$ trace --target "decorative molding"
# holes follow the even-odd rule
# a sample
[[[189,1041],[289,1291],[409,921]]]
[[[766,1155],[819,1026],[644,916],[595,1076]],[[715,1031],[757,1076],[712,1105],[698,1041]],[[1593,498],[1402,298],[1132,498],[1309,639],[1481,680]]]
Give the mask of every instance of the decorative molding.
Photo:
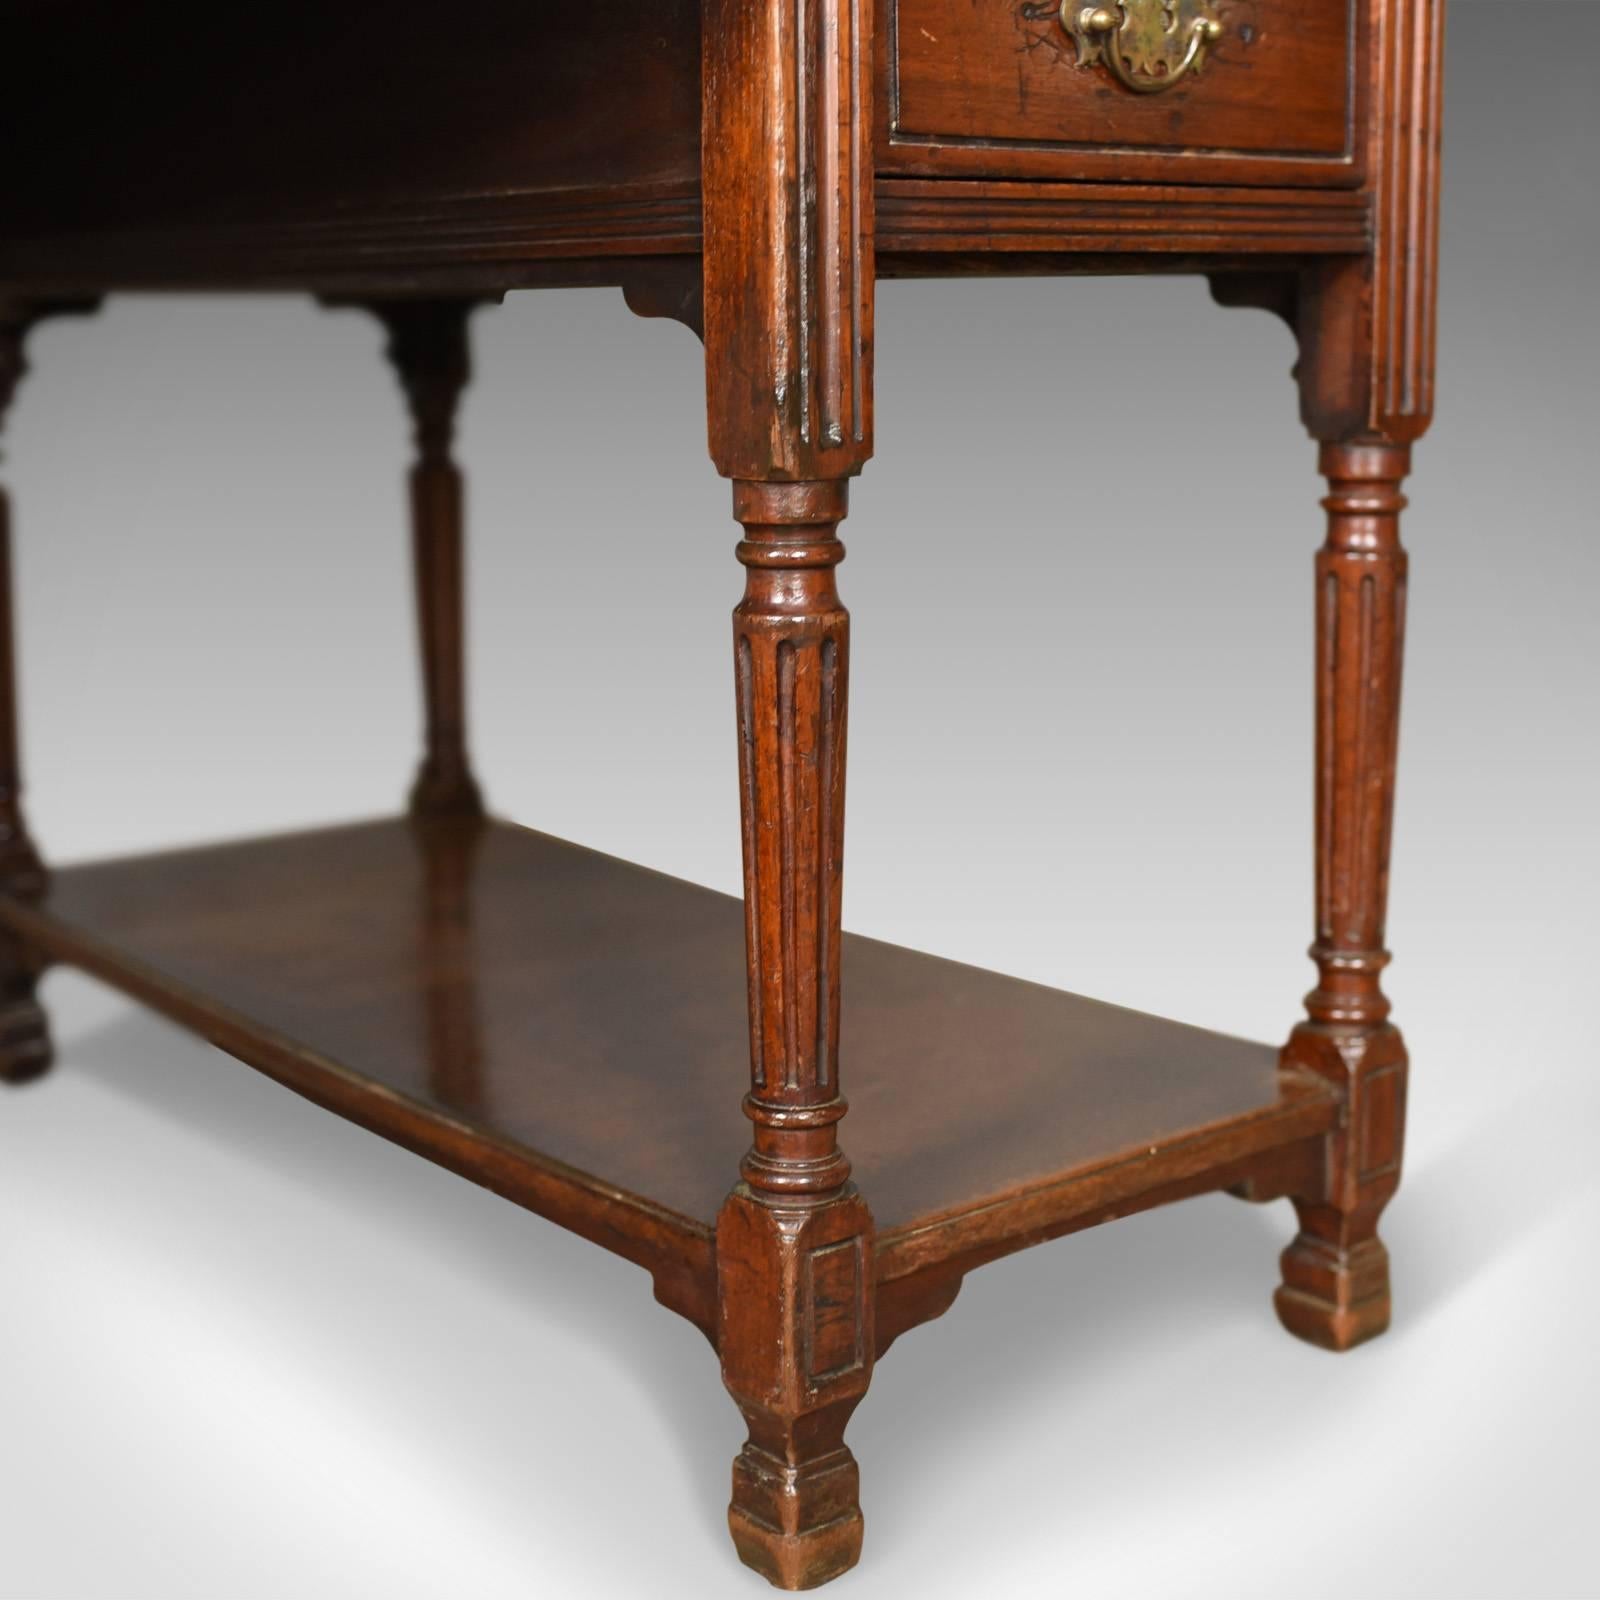
[[[803,1368],[809,1386],[821,1389],[865,1367],[867,1359],[863,1322],[858,1309],[870,1291],[865,1236],[858,1236],[810,1250],[804,1258],[802,1327],[804,1331]]]
[[[1328,1025],[1375,1027],[1385,1022],[1390,1008],[1381,988],[1394,770],[1396,761],[1406,556],[1399,537],[1399,516],[1406,503],[1400,485],[1409,464],[1404,447],[1325,447],[1322,466],[1329,479],[1327,540],[1316,558],[1319,588],[1317,722],[1318,757],[1317,842],[1317,940],[1312,953],[1323,976],[1307,1002],[1311,1020]]]
[[[471,376],[467,322],[477,303],[469,299],[374,302],[372,309],[383,323],[388,335],[387,354],[407,399],[419,464],[449,465],[459,399]]]
[[[713,458],[725,476],[746,479],[819,479],[854,472],[871,453],[874,184],[871,166],[872,0],[707,0],[705,20],[703,167],[706,331]]]
[[[1398,530],[1410,450],[1404,443],[1323,444],[1320,467],[1329,481],[1327,538],[1317,557],[1317,938],[1310,951],[1320,974],[1280,1058],[1286,1072],[1310,1072],[1338,1090],[1345,1114],[1329,1141],[1320,1180],[1293,1193],[1301,1230],[1282,1257],[1283,1283],[1275,1300],[1280,1317],[1292,1333],[1339,1350],[1383,1332],[1389,1321],[1388,1255],[1376,1233],[1379,1216],[1399,1184],[1407,1066],[1406,1051],[1382,987],[1388,864],[1399,712],[1406,558]]]
[[[1146,101],[1106,82],[1101,93],[1083,98],[1077,85],[1064,94],[1053,72],[1033,74],[1031,61],[1049,62],[1073,79],[1082,64],[1066,18],[1094,8],[1091,4],[1018,4],[1004,66],[989,67],[953,56],[951,29],[929,19],[970,12],[974,23],[959,27],[960,46],[971,46],[975,34],[998,39],[1005,5],[952,8],[940,1],[882,0],[887,67],[880,119],[879,171],[949,178],[1005,177],[1056,181],[1288,185],[1355,189],[1364,182],[1362,131],[1367,118],[1367,75],[1358,69],[1367,36],[1367,0],[1343,0],[1343,115],[1337,141],[1304,144],[1283,127],[1282,104],[1273,123],[1282,142],[1261,148],[1220,135],[1198,106],[1160,131],[1138,125],[1117,102]],[[1213,93],[1227,94],[1231,74],[1259,78],[1259,64],[1232,42],[1244,28],[1292,39],[1294,23],[1263,24],[1256,0],[1224,0],[1216,9],[1231,38],[1212,48],[1205,75]],[[975,126],[966,108],[981,102],[991,115],[998,100],[1011,112],[994,127]],[[922,52],[950,70],[939,72],[942,104],[928,105],[929,64],[911,58]],[[1095,108],[1065,135],[1061,119],[1086,106]],[[975,102],[972,85],[985,80],[986,94]],[[1013,80],[1018,87],[1014,103],[1003,86]],[[1292,103],[1292,79],[1279,88]],[[1268,10],[1282,12],[1282,0],[1272,0]]]
[[[0,242],[0,283],[70,283],[93,288],[202,285],[325,286],[330,279],[396,278],[397,274],[494,269],[499,281],[514,282],[519,263],[694,253],[701,247],[701,213],[698,183],[678,183],[627,189],[462,195],[449,200],[310,220],[268,219]]]
[[[882,179],[878,186],[878,249],[885,252],[954,251],[1007,251],[1091,253],[1364,254],[1371,246],[1371,201],[1360,193],[1336,191],[946,180]]]
[[[1434,399],[1439,183],[1444,0],[1387,0],[1376,8],[1377,56],[1371,167],[1375,192],[1375,236],[1371,315],[1374,371],[1371,421],[1374,432],[1401,442],[1419,437],[1432,417]]]
[[[1399,1175],[1403,1143],[1405,1094],[1407,1086],[1407,1067],[1404,1060],[1387,1062],[1361,1079],[1357,1100],[1360,1118],[1356,1160],[1358,1188],[1367,1188],[1381,1180]]]
[[[842,1435],[851,1415],[869,1386],[876,1347],[873,1218],[853,1187],[826,1204],[778,1208],[741,1186],[730,1195],[719,1215],[717,1231],[718,1339],[724,1383],[747,1421],[748,1437],[733,1466],[729,1526],[741,1558],[782,1589],[811,1588],[853,1565],[860,1553],[862,1531],[857,1465]]]
[[[678,256],[660,256],[627,265],[618,274],[625,302],[631,312],[642,318],[663,318],[676,321],[689,328],[703,344],[705,335],[702,263],[697,255],[692,257]]]
[[[197,225],[182,229],[5,242],[0,248],[0,280],[16,283],[181,287],[188,283],[284,286],[411,272],[425,277],[478,270],[512,286],[522,265],[622,258],[691,259],[702,250],[702,217],[698,185],[632,194],[477,196],[420,209],[298,223]],[[1373,247],[1373,196],[1354,191],[880,177],[875,184],[875,249],[900,253],[976,250],[1084,253],[1363,254]],[[828,406],[817,393],[814,369],[808,427],[815,438],[832,426],[856,439],[858,428],[870,431],[871,325],[870,244],[859,243],[829,291],[834,312],[843,311],[848,286],[848,390],[840,388],[845,369],[835,364]],[[828,346],[812,316],[807,362]]]
[[[741,1170],[753,1188],[775,1194],[824,1193],[841,1187],[850,1170],[832,1135],[845,1107],[838,1095],[839,969],[849,616],[838,596],[833,570],[845,554],[835,528],[844,511],[843,483],[808,486],[741,486],[737,510],[747,532],[737,551],[747,570],[746,594],[734,614],[734,629],[749,996],[751,1092],[745,1104],[757,1136]]]

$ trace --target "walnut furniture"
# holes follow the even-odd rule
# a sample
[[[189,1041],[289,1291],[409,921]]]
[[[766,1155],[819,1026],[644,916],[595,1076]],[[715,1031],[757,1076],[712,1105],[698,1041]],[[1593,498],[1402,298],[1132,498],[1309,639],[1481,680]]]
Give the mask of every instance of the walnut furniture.
[[[289,2],[248,18],[119,0],[14,0],[0,9],[8,83],[0,101],[0,411],[13,396],[29,326],[122,289],[294,291],[382,317],[416,428],[410,495],[427,741],[407,808],[397,819],[47,873],[20,810],[6,502],[0,509],[0,1073],[20,1082],[51,1060],[35,985],[52,962],[90,971],[297,1091],[646,1267],[661,1301],[706,1332],[749,1433],[734,1467],[730,1525],[740,1557],[782,1588],[815,1586],[856,1562],[864,1527],[845,1426],[894,1338],[951,1306],[967,1271],[1003,1255],[1147,1207],[1218,1189],[1294,1200],[1300,1229],[1284,1253],[1276,1310],[1291,1333],[1340,1351],[1386,1328],[1391,1294],[1378,1217],[1400,1181],[1407,1059],[1380,985],[1406,580],[1401,485],[1432,410],[1441,0],[679,0],[539,8],[501,0]],[[1316,985],[1282,1049],[1237,1041],[840,933],[849,628],[836,580],[849,482],[873,452],[873,305],[879,282],[909,275],[1204,272],[1221,303],[1275,311],[1298,335],[1300,405],[1329,485],[1327,538],[1316,558]],[[638,313],[679,318],[703,336],[711,458],[730,483],[746,589],[732,620],[745,894],[741,902],[489,818],[468,756],[462,659],[462,491],[450,444],[473,306],[517,289],[617,285]]]

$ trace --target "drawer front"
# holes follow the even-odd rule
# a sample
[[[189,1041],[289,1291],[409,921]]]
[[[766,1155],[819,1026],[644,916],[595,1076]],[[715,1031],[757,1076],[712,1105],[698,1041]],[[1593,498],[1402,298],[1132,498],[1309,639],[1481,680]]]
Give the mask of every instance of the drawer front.
[[[1101,7],[1068,0],[1057,9],[1046,0],[885,0],[888,85],[884,167],[896,171],[1178,182],[1353,185],[1360,181],[1357,141],[1362,8],[1357,0],[1127,0]]]

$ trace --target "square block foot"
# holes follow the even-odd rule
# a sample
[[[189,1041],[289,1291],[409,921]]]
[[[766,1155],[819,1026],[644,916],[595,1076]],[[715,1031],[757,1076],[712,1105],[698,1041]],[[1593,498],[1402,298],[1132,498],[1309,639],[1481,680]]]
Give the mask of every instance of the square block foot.
[[[796,1533],[785,1533],[733,1506],[729,1510],[729,1526],[739,1558],[780,1590],[795,1591],[819,1587],[858,1564],[862,1547],[864,1523],[858,1508],[825,1525]]]

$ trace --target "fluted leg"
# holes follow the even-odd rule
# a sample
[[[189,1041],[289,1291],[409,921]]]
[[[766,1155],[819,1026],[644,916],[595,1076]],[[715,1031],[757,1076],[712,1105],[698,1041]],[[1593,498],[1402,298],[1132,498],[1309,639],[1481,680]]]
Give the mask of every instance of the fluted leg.
[[[710,446],[718,470],[732,482],[747,589],[734,617],[752,1074],[745,1106],[755,1132],[717,1226],[718,1342],[725,1383],[747,1421],[750,1436],[734,1465],[730,1526],[741,1559],[783,1588],[814,1587],[855,1564],[863,1540],[857,1469],[842,1434],[871,1377],[875,1296],[872,1217],[840,1149],[839,992],[848,620],[835,584],[848,480],[872,454],[871,332],[874,289],[871,144],[872,6],[865,0],[706,0],[703,31],[704,325]]]
[[[415,591],[422,670],[425,734],[424,755],[409,797],[412,814],[421,817],[475,815],[484,809],[471,768],[466,738],[463,536],[463,479],[450,451],[459,396],[470,377],[467,322],[475,303],[469,300],[382,302],[373,308],[390,330],[389,352],[405,389],[415,427],[416,455],[409,481]]]
[[[1317,559],[1317,937],[1311,951],[1321,977],[1306,1001],[1308,1019],[1297,1026],[1283,1052],[1284,1067],[1308,1070],[1340,1086],[1348,1116],[1330,1143],[1325,1192],[1295,1199],[1301,1231],[1283,1256],[1283,1283],[1275,1299],[1280,1318],[1291,1333],[1339,1351],[1383,1332],[1390,1320],[1389,1256],[1376,1231],[1380,1213],[1399,1185],[1408,1059],[1379,978],[1389,959],[1384,938],[1399,709],[1406,570],[1398,529],[1410,449],[1388,444],[1324,445],[1321,466],[1330,483],[1328,538]]]
[[[856,1563],[863,1537],[856,1464],[842,1437],[846,1422],[869,1385],[872,1355],[872,1220],[836,1138],[845,1103],[838,1090],[839,963],[849,622],[833,578],[844,551],[835,529],[845,510],[846,484],[736,484],[734,503],[747,535],[738,548],[748,582],[734,625],[746,907],[752,1087],[744,1102],[754,1137],[718,1226],[720,1347],[725,1381],[748,1423],[749,1439],[734,1466],[730,1527],[741,1558],[783,1588],[811,1587]]]
[[[0,894],[33,899],[44,892],[48,876],[28,833],[21,807],[21,777],[18,739],[9,499],[0,481]],[[38,970],[13,936],[0,937],[0,1080],[17,1083],[39,1075],[51,1065],[52,1053],[45,1016],[35,997]],[[0,428],[25,368],[22,344],[30,318],[0,302]]]

